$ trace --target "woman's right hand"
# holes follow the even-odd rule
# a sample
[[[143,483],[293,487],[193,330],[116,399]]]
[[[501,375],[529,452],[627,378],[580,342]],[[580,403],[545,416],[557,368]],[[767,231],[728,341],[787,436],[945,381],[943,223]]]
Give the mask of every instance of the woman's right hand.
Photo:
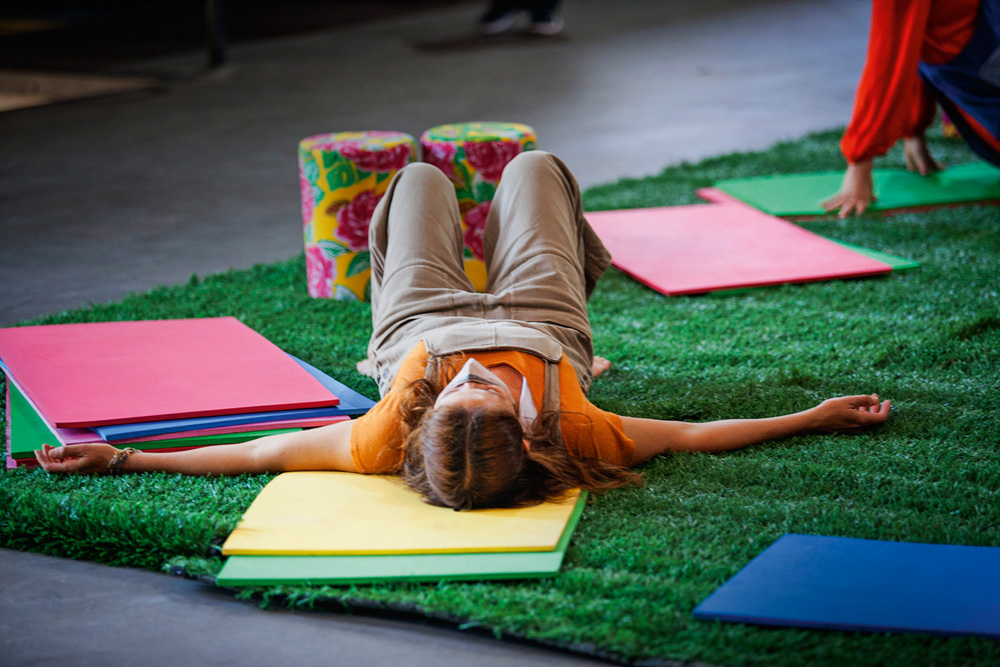
[[[844,176],[840,191],[832,197],[822,202],[822,206],[828,213],[838,209],[838,217],[842,219],[854,214],[862,215],[876,199],[874,192],[871,160],[865,160],[860,162],[849,164]]]
[[[78,474],[99,474],[107,472],[109,463],[114,455],[118,450],[111,445],[96,443],[92,444],[75,444],[53,447],[44,443],[42,450],[34,450],[34,456],[43,469],[51,473]]]
[[[811,430],[823,433],[838,432],[853,433],[880,425],[887,420],[891,409],[890,400],[880,401],[877,394],[838,397],[827,399],[810,411],[813,423]]]

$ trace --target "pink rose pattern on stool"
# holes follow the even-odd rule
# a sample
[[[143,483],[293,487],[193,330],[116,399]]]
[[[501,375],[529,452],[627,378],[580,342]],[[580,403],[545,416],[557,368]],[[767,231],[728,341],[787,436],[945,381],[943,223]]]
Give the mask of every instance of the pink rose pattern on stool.
[[[360,193],[346,205],[340,207],[336,212],[338,224],[335,233],[336,237],[345,244],[349,250],[367,250],[370,221],[375,208],[383,196],[371,191]]]
[[[300,169],[300,192],[303,220],[311,220],[313,215],[313,210],[315,206],[315,198],[313,195],[313,186],[307,177],[301,174]]]
[[[495,183],[499,181],[502,171],[508,162],[521,152],[521,145],[512,141],[485,141],[483,142],[467,142],[463,144],[470,165],[479,172],[484,180]]]
[[[368,230],[373,209],[384,194],[393,175],[416,157],[416,143],[411,135],[397,132],[370,131],[334,133],[309,137],[299,143],[300,191],[302,201],[303,229],[306,253],[306,269],[309,294],[314,297],[358,300],[370,297],[370,254],[368,250]]]
[[[422,160],[441,169],[454,184],[462,215],[466,270],[478,290],[485,288],[485,267],[482,263],[483,257],[482,241],[486,215],[505,166],[520,153],[537,147],[534,129],[522,124],[489,122],[477,122],[437,126],[424,132],[421,138]]]
[[[319,245],[308,247],[305,252],[308,287],[309,294],[314,297],[333,297],[333,281],[335,277],[335,263],[326,256]]]
[[[457,151],[457,145],[449,143],[439,143],[429,144],[430,143],[421,145],[423,161],[439,168],[449,179],[454,181],[456,177],[453,161]]]
[[[412,151],[409,145],[403,144],[383,150],[374,151],[365,149],[361,144],[345,144],[340,150],[341,155],[353,161],[360,169],[373,172],[385,173],[397,171],[407,165],[411,161]]]
[[[463,235],[463,240],[464,246],[470,250],[475,258],[481,261],[484,260],[483,243],[485,225],[492,202],[488,201],[480,204],[466,212],[464,219],[466,224],[466,228]]]

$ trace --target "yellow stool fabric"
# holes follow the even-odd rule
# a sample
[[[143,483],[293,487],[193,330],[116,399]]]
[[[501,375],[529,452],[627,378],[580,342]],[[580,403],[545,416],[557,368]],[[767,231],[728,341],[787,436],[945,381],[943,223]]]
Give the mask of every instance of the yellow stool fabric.
[[[503,170],[507,163],[521,152],[537,148],[536,131],[524,124],[500,122],[468,122],[436,126],[425,131],[421,137],[423,161],[439,167],[454,184],[462,217],[466,272],[477,291],[484,291],[486,282],[486,269],[483,259],[483,231],[490,205]]]
[[[312,297],[368,301],[370,297],[370,257],[368,249],[368,227],[373,210],[385,192],[392,175],[417,158],[416,142],[411,135],[399,132],[366,131],[323,134],[305,138],[299,143],[298,155],[308,290]]]

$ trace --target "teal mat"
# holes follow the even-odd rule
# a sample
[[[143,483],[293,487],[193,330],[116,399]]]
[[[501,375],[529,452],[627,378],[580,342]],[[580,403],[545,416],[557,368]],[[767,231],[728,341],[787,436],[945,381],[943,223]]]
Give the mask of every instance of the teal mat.
[[[1000,200],[1000,169],[983,162],[975,162],[948,168],[929,177],[903,170],[875,169],[873,175],[877,201],[869,208],[873,211],[987,201]],[[723,180],[713,186],[767,213],[781,216],[826,215],[820,203],[839,192],[843,176],[843,171],[830,171]]]
[[[256,586],[293,584],[310,585],[362,584],[392,581],[423,582],[541,578],[555,575],[560,569],[567,547],[584,508],[587,492],[582,492],[554,551],[544,552],[475,553],[349,556],[230,556],[215,581],[221,586]]]

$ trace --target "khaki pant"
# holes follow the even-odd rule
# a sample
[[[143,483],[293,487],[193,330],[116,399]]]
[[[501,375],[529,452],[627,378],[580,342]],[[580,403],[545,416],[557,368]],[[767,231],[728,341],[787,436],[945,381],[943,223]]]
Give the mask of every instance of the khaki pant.
[[[369,232],[372,269],[372,303],[373,329],[368,354],[375,363],[376,378],[383,396],[388,389],[404,356],[422,339],[432,354],[503,348],[522,349],[556,361],[564,353],[575,369],[584,391],[590,387],[593,349],[586,302],[611,258],[583,215],[578,185],[564,163],[548,153],[534,151],[519,155],[506,166],[490,210],[484,231],[484,252],[488,278],[485,293],[476,293],[464,271],[460,216],[453,185],[437,167],[421,163],[409,165],[396,175],[373,215]]]

